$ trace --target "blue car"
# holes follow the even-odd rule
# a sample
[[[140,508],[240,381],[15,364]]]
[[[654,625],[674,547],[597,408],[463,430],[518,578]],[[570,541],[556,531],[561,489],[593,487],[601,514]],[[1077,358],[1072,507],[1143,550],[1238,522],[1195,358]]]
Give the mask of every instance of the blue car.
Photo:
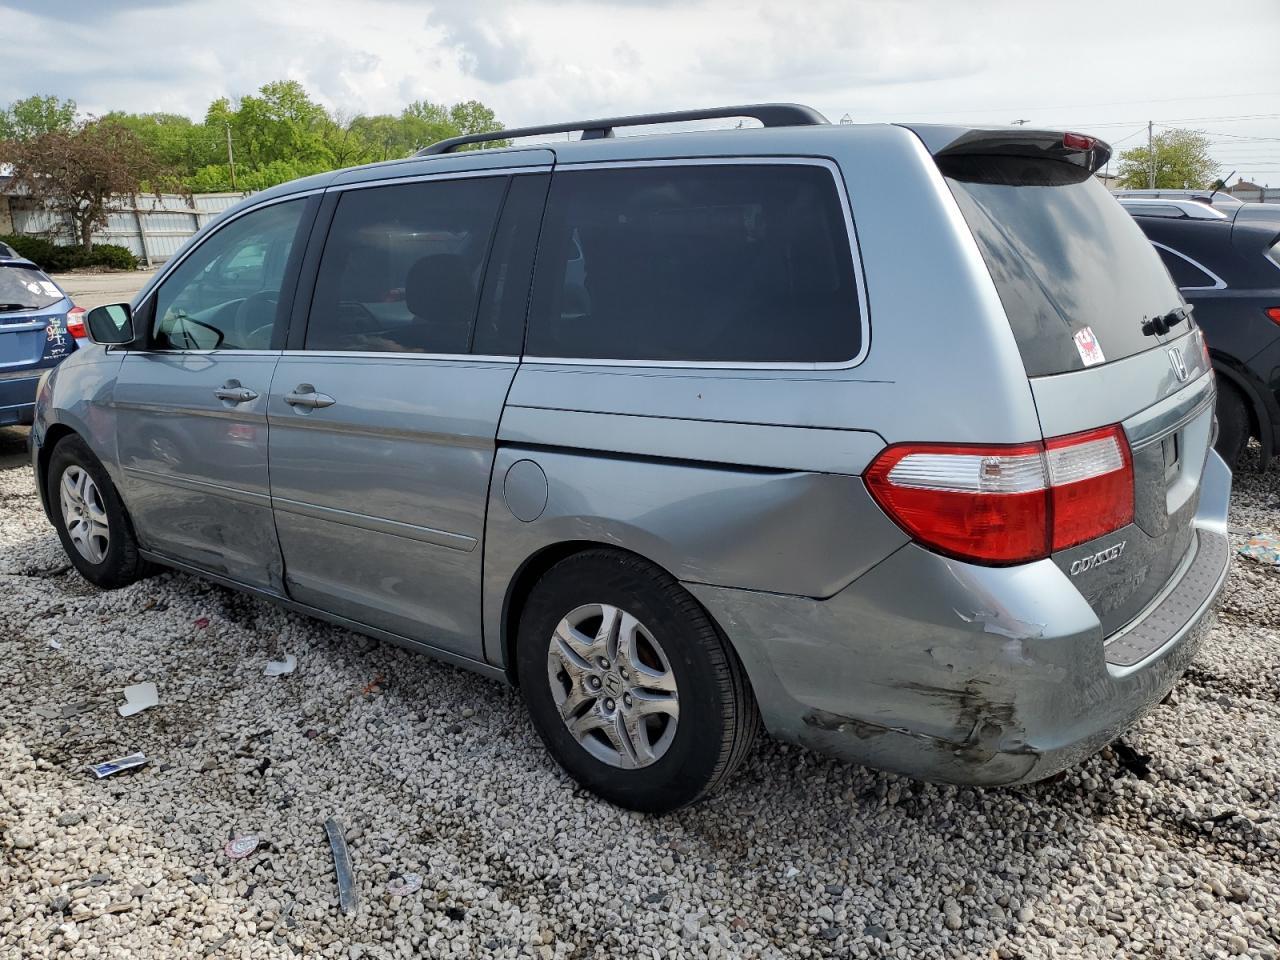
[[[44,371],[55,366],[78,348],[77,340],[84,337],[82,308],[76,307],[66,293],[32,262],[21,257],[8,245],[0,243],[0,425],[31,424],[38,381]]]

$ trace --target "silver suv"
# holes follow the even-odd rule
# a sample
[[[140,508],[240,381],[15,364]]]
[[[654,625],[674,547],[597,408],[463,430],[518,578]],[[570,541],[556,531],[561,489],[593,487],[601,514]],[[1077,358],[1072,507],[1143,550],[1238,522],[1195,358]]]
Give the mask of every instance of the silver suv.
[[[1211,449],[1215,388],[1203,340],[1151,244],[1093,176],[1109,148],[1080,134],[920,125],[831,125],[805,107],[767,104],[504,132],[507,139],[579,128],[579,141],[461,152],[484,137],[441,142],[414,158],[310,177],[251,197],[197,234],[129,305],[98,308],[87,319],[98,346],[75,354],[41,384],[32,455],[46,509],[74,565],[95,585],[118,588],[160,563],[517,684],[551,753],[581,783],[617,804],[654,812],[687,804],[720,788],[744,758],[757,728],[826,753],[936,781],[994,785],[1041,779],[1095,752],[1166,694],[1198,649],[1229,565],[1224,523],[1231,475]],[[763,127],[613,138],[621,125],[748,115]]]

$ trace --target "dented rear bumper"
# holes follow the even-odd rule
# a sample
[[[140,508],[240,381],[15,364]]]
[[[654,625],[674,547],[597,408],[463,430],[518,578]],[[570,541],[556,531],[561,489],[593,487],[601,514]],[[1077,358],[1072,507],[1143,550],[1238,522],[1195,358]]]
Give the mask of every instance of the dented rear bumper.
[[[1193,548],[1170,587],[1117,636],[1106,638],[1098,618],[1064,571],[1049,560],[1011,568],[982,567],[941,557],[913,544],[904,546],[832,598],[819,600],[688,584],[724,629],[745,665],[769,732],[778,737],[864,764],[931,781],[997,786],[1041,779],[1082,760],[1116,737],[1166,695],[1187,667],[1212,626],[1215,603],[1229,568],[1224,529],[1231,474],[1216,454],[1210,452],[1204,473]],[[1140,635],[1147,651],[1138,659],[1116,654],[1115,642]]]

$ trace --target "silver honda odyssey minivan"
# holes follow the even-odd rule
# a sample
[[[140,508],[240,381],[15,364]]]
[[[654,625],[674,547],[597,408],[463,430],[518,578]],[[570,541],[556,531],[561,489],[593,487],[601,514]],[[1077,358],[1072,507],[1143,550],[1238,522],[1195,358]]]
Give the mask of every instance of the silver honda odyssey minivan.
[[[412,158],[314,176],[255,194],[199,231],[130,304],[97,308],[87,320],[97,346],[74,354],[41,383],[31,452],[46,510],[77,570],[104,589],[129,584],[157,565],[183,570],[516,684],[550,753],[582,784],[616,804],[666,811],[715,792],[745,758],[757,729],[832,755],[934,781],[998,786],[1045,778],[1098,750],[1165,696],[1198,650],[1229,566],[1225,521],[1231,474],[1211,449],[1215,389],[1204,341],[1153,247],[1094,176],[1110,148],[1080,133],[904,124],[831,125],[807,107],[768,104],[503,131],[504,146],[470,150],[495,134],[439,142]],[[614,137],[623,127],[745,115],[759,127]],[[529,137],[578,130],[580,139],[529,145]]]

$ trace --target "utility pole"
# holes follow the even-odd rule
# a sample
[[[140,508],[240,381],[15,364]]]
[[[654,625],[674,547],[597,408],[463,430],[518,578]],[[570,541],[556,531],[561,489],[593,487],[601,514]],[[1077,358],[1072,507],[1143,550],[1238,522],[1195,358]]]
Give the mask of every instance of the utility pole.
[[[231,187],[233,192],[236,191],[236,182],[234,158],[233,154],[231,133],[229,121],[224,121],[228,161],[229,166]]]
[[[1148,125],[1148,141],[1149,175],[1148,177],[1150,189],[1155,189],[1156,185],[1156,161],[1153,143],[1153,122],[1149,120]]]

